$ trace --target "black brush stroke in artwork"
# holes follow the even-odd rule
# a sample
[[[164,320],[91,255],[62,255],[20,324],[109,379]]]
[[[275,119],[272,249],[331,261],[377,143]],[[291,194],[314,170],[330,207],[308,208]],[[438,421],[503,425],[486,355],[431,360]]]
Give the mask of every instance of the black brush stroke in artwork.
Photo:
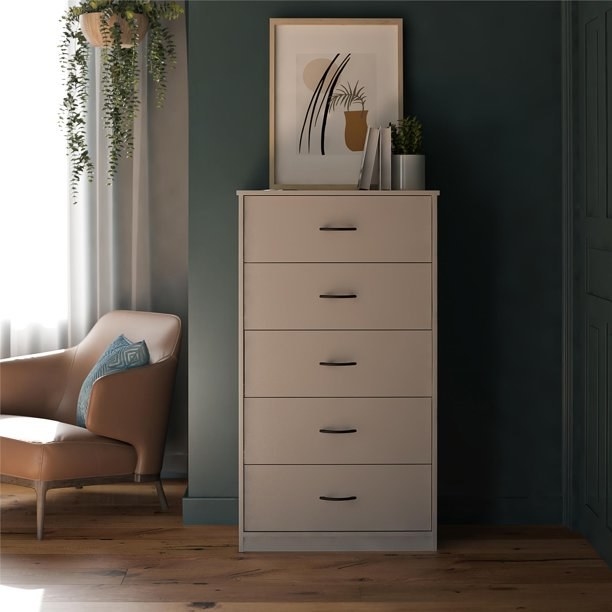
[[[299,145],[299,150],[301,153],[302,142],[306,125],[308,121],[308,153],[310,153],[311,136],[314,113],[314,109],[316,105],[325,81],[328,74],[337,58],[340,56],[336,54],[322,75],[312,95],[307,108],[304,118],[300,134]],[[308,120],[310,116],[310,122]]]
[[[325,132],[328,114],[334,89],[340,77],[350,58],[350,54],[347,55],[335,71],[331,79],[324,92],[322,92],[323,86],[332,67],[340,54],[336,54],[322,75],[312,95],[307,108],[300,133],[299,146],[299,150],[301,153],[303,138],[307,123],[308,125],[308,133],[307,137],[308,153],[310,153],[310,149],[313,125],[316,125],[323,104],[325,104],[325,111],[321,127],[321,155],[325,155]],[[318,104],[318,110],[315,110]]]
[[[335,87],[340,77],[342,72],[350,59],[350,53],[338,68],[330,84],[326,98],[325,107],[321,127],[321,154],[325,156],[325,134],[327,119],[330,109],[331,101]]]

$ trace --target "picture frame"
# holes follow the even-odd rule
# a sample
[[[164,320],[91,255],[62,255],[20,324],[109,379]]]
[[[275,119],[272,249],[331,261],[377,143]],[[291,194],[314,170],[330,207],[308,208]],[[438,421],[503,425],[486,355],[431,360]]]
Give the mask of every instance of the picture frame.
[[[269,181],[271,189],[353,189],[357,186],[367,127],[384,127],[402,117],[403,71],[403,48],[402,19],[352,19],[271,18],[270,23],[270,106]]]

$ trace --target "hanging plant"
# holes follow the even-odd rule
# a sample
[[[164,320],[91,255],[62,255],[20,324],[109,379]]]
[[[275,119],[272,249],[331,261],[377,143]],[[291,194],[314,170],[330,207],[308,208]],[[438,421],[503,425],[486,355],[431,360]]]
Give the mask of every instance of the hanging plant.
[[[131,157],[134,146],[133,124],[139,108],[138,84],[141,76],[138,66],[138,43],[146,41],[147,70],[155,84],[157,107],[163,106],[167,87],[167,68],[176,65],[176,51],[172,35],[162,21],[176,19],[183,13],[183,7],[176,2],[160,2],[149,0],[83,0],[65,12],[62,18],[62,37],[60,45],[60,60],[64,76],[65,93],[60,112],[60,121],[66,136],[71,169],[70,181],[72,193],[76,194],[81,175],[93,180],[94,166],[87,145],[86,122],[88,99],[90,41],[101,48],[102,115],[108,143],[109,169],[109,182],[115,177],[121,156]],[[99,21],[99,33],[91,35],[91,19]]]

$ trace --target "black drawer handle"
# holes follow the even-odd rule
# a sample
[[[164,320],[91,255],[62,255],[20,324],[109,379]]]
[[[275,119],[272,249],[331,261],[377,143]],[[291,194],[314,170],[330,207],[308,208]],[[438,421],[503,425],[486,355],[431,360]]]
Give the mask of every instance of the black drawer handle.
[[[353,428],[349,429],[336,429],[322,428],[318,430],[320,433],[333,434],[347,434],[356,433],[357,429]]]
[[[354,361],[321,361],[320,360],[319,365],[324,366],[332,366],[336,367],[349,366],[356,366],[358,362]]]
[[[352,501],[357,499],[357,497],[356,496],[336,497],[324,496],[320,496],[319,499],[325,501]]]
[[[319,296],[320,298],[329,299],[353,299],[357,298],[357,294],[353,293],[327,293],[325,294],[320,294]]]
[[[356,231],[358,227],[352,226],[322,226],[318,229],[321,231]]]

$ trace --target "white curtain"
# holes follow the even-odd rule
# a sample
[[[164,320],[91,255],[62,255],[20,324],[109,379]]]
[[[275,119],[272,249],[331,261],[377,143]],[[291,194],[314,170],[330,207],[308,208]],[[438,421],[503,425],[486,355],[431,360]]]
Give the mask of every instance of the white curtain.
[[[67,339],[68,309],[68,209],[67,168],[64,138],[58,126],[58,115],[62,94],[59,59],[57,49],[61,31],[60,18],[66,7],[66,0],[50,0],[40,3],[27,17],[28,42],[24,41],[23,28],[7,27],[0,38],[0,55],[3,59],[2,70],[3,85],[0,100],[0,119],[2,127],[0,148],[0,357],[50,350],[66,345]]]
[[[3,131],[0,147],[0,358],[62,348],[78,343],[103,314],[116,308],[150,310],[152,305],[151,237],[157,226],[157,242],[161,242],[160,209],[150,209],[149,185],[157,185],[154,200],[167,209],[167,199],[160,202],[159,177],[149,177],[149,106],[156,121],[169,122],[169,108],[162,118],[154,107],[153,85],[147,75],[144,53],[140,52],[141,102],[134,128],[134,158],[121,160],[113,185],[108,185],[108,156],[102,116],[100,50],[91,50],[90,94],[87,120],[89,146],[95,166],[95,180],[90,183],[83,178],[77,203],[69,202],[69,176],[64,135],[58,126],[59,110],[63,92],[58,49],[61,29],[60,18],[69,3],[65,0],[45,0],[28,19],[29,35],[37,44],[24,46],[20,28],[9,28],[0,39],[0,52],[6,60],[3,64],[3,81],[8,84],[0,97],[0,115]],[[170,198],[186,210],[186,180],[173,159],[163,178],[167,185],[174,185]],[[185,20],[172,23],[181,60],[185,62]],[[179,306],[158,296],[169,283],[167,270],[161,270],[165,275],[157,288],[157,305],[175,311]],[[186,74],[169,75],[169,87],[176,76],[178,90],[186,89]],[[160,247],[166,259],[174,261],[163,249],[168,249],[167,240]],[[171,278],[180,278],[187,273],[181,267]],[[183,151],[175,151],[172,158],[183,159]],[[173,104],[181,109],[182,92]],[[180,132],[185,121],[176,122]],[[179,252],[183,243],[171,247]],[[154,142],[158,149],[166,143]],[[181,220],[179,209],[173,216]]]
[[[101,49],[94,49],[91,54],[90,105],[88,112],[88,133],[90,150],[96,170],[94,182],[82,181],[79,203],[70,208],[70,250],[71,254],[69,340],[71,345],[78,342],[102,315],[113,309],[150,310],[151,304],[149,199],[148,188],[149,149],[148,144],[148,87],[146,78],[142,78],[139,91],[141,103],[134,127],[134,153],[132,159],[123,159],[113,183],[109,185],[107,146],[102,115],[101,82]],[[140,75],[146,75],[146,57],[139,49]]]

